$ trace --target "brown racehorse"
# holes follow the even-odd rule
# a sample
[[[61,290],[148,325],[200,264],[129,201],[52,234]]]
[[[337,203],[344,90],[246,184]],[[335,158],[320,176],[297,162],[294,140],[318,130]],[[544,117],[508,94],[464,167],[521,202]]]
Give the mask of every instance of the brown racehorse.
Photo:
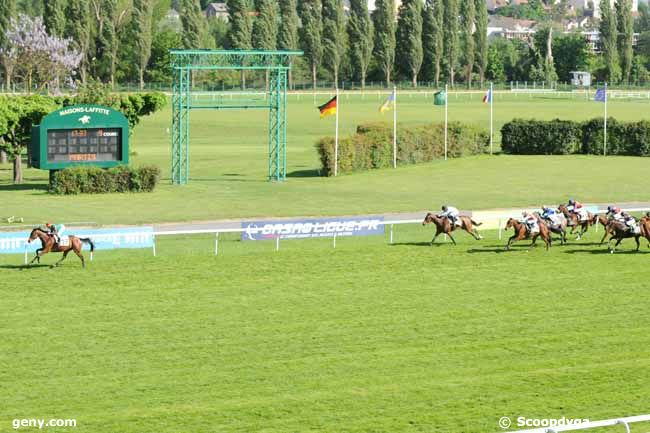
[[[28,242],[30,243],[38,238],[42,242],[42,247],[37,250],[35,258],[28,264],[33,264],[35,260],[40,264],[40,257],[48,253],[55,253],[59,252],[63,253],[63,257],[52,266],[53,267],[57,266],[65,260],[69,252],[72,251],[79,257],[82,263],[82,267],[85,267],[85,260],[81,251],[84,243],[90,245],[91,259],[95,246],[91,239],[87,238],[79,238],[75,236],[68,236],[69,240],[68,246],[61,246],[55,242],[55,238],[38,227],[32,230]]]
[[[506,224],[505,230],[512,228],[514,229],[514,235],[510,237],[508,243],[504,249],[509,250],[513,242],[530,238],[528,231],[527,225],[511,217]],[[532,236],[532,241],[531,246],[535,245],[537,238],[540,237],[544,240],[547,251],[551,245],[551,238],[550,233],[546,224],[538,224],[540,230]]]
[[[545,224],[551,233],[554,233],[560,235],[561,245],[566,244],[566,235],[567,221],[563,214],[559,214],[557,215],[559,223],[560,224],[554,225],[550,219],[544,219],[539,212],[535,212],[534,214],[538,220],[538,224]]]
[[[649,211],[646,215],[639,220],[639,225],[641,229],[641,235],[647,239],[649,243],[648,244],[649,249],[650,247],[650,213]]]
[[[432,223],[436,225],[436,232],[431,242],[432,245],[440,234],[446,234],[452,241],[456,245],[455,241],[451,234],[458,226],[455,224],[451,224],[451,221],[445,217],[440,217],[433,213],[427,213],[423,222],[422,225],[426,225]],[[479,226],[483,223],[479,223],[466,216],[459,216],[462,225],[459,227],[464,230],[477,240],[483,239],[482,238],[474,226]]]
[[[568,226],[572,228],[570,234],[574,233],[576,228],[580,227],[580,231],[577,236],[578,241],[587,231],[589,227],[596,224],[598,219],[597,215],[594,215],[588,212],[587,214],[588,216],[587,220],[580,222],[577,214],[570,212],[564,204],[558,205],[558,210],[564,215],[568,222]]]
[[[636,251],[639,251],[640,246],[639,239],[642,235],[632,232],[625,224],[620,222],[612,221],[609,226],[609,229],[612,235],[608,243],[608,247],[611,253],[615,252],[616,248],[621,242],[623,239],[630,238],[634,238],[637,246]],[[614,239],[617,241],[613,248],[611,247],[611,243]]]

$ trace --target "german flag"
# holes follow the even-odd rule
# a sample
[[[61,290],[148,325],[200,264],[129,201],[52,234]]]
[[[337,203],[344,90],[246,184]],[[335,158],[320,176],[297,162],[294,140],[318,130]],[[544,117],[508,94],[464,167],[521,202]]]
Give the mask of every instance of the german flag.
[[[326,117],[332,115],[336,114],[337,110],[337,96],[335,96],[326,103],[318,107],[320,114],[321,119]]]

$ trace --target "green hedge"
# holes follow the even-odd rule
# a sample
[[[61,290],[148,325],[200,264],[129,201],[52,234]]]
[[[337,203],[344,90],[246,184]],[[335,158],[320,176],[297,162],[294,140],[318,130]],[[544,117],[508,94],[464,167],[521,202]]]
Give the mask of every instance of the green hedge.
[[[393,163],[393,126],[384,122],[358,125],[355,135],[339,138],[338,169],[339,173],[347,173],[372,169],[391,167]],[[427,162],[444,157],[444,124],[437,123],[412,127],[398,126],[397,137],[397,164],[401,165]],[[451,121],[448,126],[448,157],[452,158],[483,153],[489,150],[489,133],[478,127]],[[325,137],[316,142],[321,161],[322,174],[329,176],[333,175],[334,167],[335,139],[331,137]]]
[[[502,151],[511,154],[545,155],[578,154],[603,154],[604,123],[602,118],[598,118],[583,122],[557,120],[545,121],[516,119],[505,124],[502,128]],[[650,156],[650,121],[623,123],[608,117],[607,150],[608,155]]]
[[[74,194],[92,194],[126,192],[152,192],[160,179],[160,168],[153,166],[144,166],[137,168],[132,168],[128,166],[119,166],[111,169],[103,169],[95,167],[78,167],[68,168],[54,173],[50,185],[49,192],[53,194],[67,195]]]

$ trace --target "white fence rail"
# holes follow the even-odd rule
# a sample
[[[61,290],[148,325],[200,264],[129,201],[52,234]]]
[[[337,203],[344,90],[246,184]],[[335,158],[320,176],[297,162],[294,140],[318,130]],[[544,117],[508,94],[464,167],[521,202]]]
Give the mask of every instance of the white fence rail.
[[[630,424],[642,422],[650,422],[650,415],[642,415],[636,416],[628,417],[582,423],[578,424],[549,427],[545,427],[533,429],[513,431],[509,433],[557,433],[571,431],[583,430],[597,428],[615,426],[621,425],[625,427],[627,433],[631,433]]]

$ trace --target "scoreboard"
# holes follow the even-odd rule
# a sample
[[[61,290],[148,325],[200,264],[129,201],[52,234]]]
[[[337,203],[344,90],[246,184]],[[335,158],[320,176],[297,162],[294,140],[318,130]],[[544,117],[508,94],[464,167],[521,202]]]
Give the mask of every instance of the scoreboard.
[[[77,105],[58,110],[43,118],[41,125],[33,128],[30,152],[32,165],[37,168],[49,170],[57,170],[72,166],[89,165],[107,168],[128,163],[128,121],[121,112],[106,107],[87,105]]]

